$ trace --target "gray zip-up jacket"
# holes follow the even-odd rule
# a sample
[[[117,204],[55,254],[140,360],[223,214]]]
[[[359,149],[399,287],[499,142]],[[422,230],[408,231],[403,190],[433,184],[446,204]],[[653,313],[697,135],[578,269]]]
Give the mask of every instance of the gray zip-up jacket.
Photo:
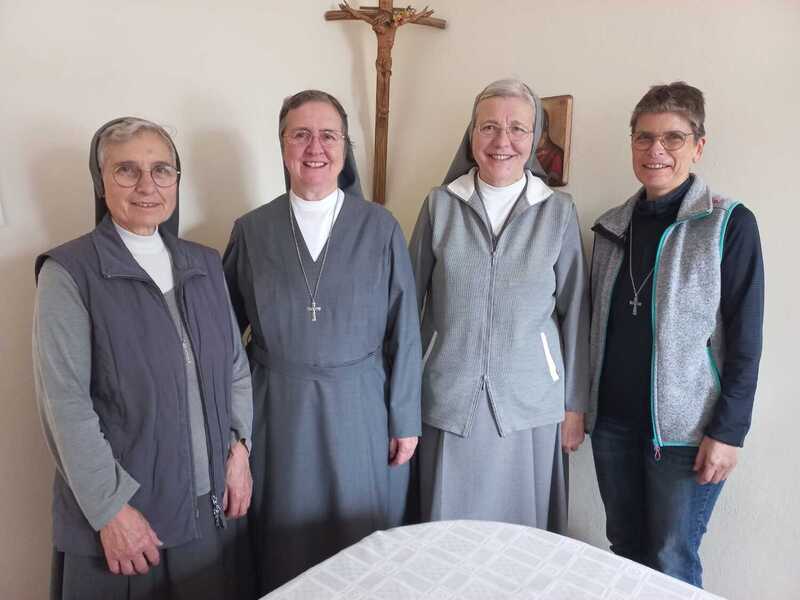
[[[684,198],[675,221],[663,232],[656,254],[652,285],[651,323],[653,334],[650,395],[654,446],[699,445],[720,393],[720,369],[724,362],[724,330],[720,314],[721,276],[720,266],[727,223],[737,202],[713,194],[701,179],[696,176],[694,182]],[[606,331],[613,289],[624,258],[624,242],[634,207],[639,197],[638,192],[626,202],[604,213],[593,227],[596,233],[591,278],[592,299],[591,352],[592,377],[590,410],[587,419],[587,429],[591,432],[596,421],[599,385],[604,359]]]
[[[427,348],[427,360],[423,376],[422,413],[424,423],[461,436],[468,436],[481,392],[486,389],[500,434],[561,422],[565,409],[582,412],[588,405],[588,345],[589,313],[585,265],[575,207],[570,195],[553,191],[528,171],[524,197],[517,202],[495,244],[474,185],[475,169],[430,193],[423,204],[409,248],[416,277],[418,301],[422,315],[423,348]]]

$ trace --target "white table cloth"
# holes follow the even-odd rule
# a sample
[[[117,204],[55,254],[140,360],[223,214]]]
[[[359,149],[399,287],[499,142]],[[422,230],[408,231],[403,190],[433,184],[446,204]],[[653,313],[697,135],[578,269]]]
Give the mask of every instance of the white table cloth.
[[[377,532],[321,563],[263,598],[271,600],[407,600],[426,598],[441,600],[500,600],[504,599],[593,600],[710,600],[718,597],[631,561],[573,539],[530,527],[483,521],[442,521]]]

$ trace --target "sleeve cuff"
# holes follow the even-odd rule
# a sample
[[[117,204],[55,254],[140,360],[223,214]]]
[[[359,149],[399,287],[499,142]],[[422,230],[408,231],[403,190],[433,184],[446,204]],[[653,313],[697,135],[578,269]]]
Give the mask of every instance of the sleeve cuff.
[[[141,486],[120,467],[120,473],[123,480],[120,485],[118,490],[100,510],[91,515],[85,515],[93,529],[98,532],[107,525],[132,498]]]
[[[588,400],[584,399],[577,401],[574,399],[565,401],[565,410],[570,412],[587,413],[589,409],[589,404]]]
[[[705,435],[715,440],[731,446],[739,447],[743,447],[744,437],[743,435],[735,435],[730,433],[726,434],[721,432],[713,431],[706,431]]]
[[[237,431],[231,429],[230,440],[230,447],[239,442],[241,442],[245,447],[247,449],[248,455],[252,453],[252,441],[249,437],[240,436]]]

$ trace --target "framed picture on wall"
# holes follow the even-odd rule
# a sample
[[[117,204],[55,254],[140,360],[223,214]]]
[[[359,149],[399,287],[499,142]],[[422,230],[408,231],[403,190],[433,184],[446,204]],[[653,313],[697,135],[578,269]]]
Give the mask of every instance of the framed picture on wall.
[[[562,95],[541,98],[544,111],[544,119],[541,139],[536,149],[536,157],[544,169],[547,175],[546,184],[555,187],[563,186],[568,183],[569,173],[573,97],[569,95]]]

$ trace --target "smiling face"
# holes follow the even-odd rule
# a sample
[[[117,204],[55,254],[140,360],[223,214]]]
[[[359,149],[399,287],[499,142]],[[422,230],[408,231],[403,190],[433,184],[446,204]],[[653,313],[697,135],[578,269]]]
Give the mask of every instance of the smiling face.
[[[322,145],[320,136],[326,131],[342,132],[343,125],[341,118],[335,108],[327,102],[310,101],[287,113],[282,145],[283,162],[289,173],[291,190],[300,197],[306,200],[319,200],[329,195],[336,189],[338,176],[344,167],[345,141],[341,137],[334,145]],[[291,144],[287,139],[291,133],[304,128],[313,134],[309,144]]]
[[[107,207],[114,221],[120,226],[127,230],[140,235],[151,235],[159,224],[167,220],[175,209],[177,194],[177,185],[161,188],[155,185],[150,171],[160,165],[174,166],[170,150],[162,138],[154,132],[145,130],[137,134],[128,141],[119,143],[108,143],[104,151],[104,161],[101,167]],[[135,186],[128,188],[120,186],[113,178],[114,169],[127,166],[137,166],[142,172],[138,182]]]
[[[644,187],[648,199],[660,197],[677,188],[688,178],[691,166],[701,158],[705,139],[689,136],[681,148],[670,151],[665,149],[660,140],[656,140],[648,150],[639,150],[632,146],[632,162],[635,175]],[[672,112],[644,113],[638,117],[633,134],[646,133],[652,136],[659,136],[672,131],[691,133],[692,129],[688,120],[682,115]]]
[[[523,137],[520,141],[512,142],[508,136],[508,132],[512,127],[522,128],[530,132],[533,128],[533,108],[526,100],[516,97],[492,97],[480,102],[477,108],[471,142],[471,150],[479,169],[479,175],[483,181],[497,187],[508,186],[523,177],[525,164],[530,156],[532,148],[532,134]],[[496,125],[496,135],[487,136],[482,134],[480,130],[490,124]]]

